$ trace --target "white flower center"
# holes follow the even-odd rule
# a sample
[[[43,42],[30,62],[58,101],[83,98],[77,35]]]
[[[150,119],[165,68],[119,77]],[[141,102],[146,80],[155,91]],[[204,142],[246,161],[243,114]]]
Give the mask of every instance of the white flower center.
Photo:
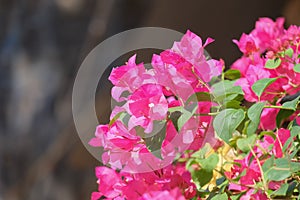
[[[149,105],[147,105],[151,108],[154,107],[154,103],[149,103]]]

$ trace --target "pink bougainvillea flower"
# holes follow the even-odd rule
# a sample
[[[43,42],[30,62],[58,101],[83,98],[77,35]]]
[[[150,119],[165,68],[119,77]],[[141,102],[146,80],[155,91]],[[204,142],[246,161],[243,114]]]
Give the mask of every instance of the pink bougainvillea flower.
[[[140,140],[140,139],[136,134],[134,129],[129,131],[128,130],[121,121],[117,120],[111,127],[109,133],[108,131],[107,137],[106,139],[110,141],[116,147],[121,148],[126,150],[130,150],[134,148],[134,145],[138,143]]]
[[[166,119],[168,108],[168,103],[163,93],[162,86],[155,84],[145,84],[136,90],[130,97],[128,101],[129,113],[134,116],[130,118],[130,122],[129,129],[135,126],[139,125],[145,128],[145,132],[148,133],[152,131],[153,124],[153,120],[157,120],[157,121]]]
[[[258,51],[258,47],[256,45],[254,40],[252,36],[248,35],[243,33],[239,41],[237,40],[233,40],[234,43],[237,44],[237,45],[241,51],[242,52],[245,54],[250,54]]]
[[[245,99],[251,102],[257,101],[258,99],[258,98],[254,92],[252,91],[251,86],[258,80],[264,78],[268,78],[270,77],[270,73],[261,66],[254,65],[250,65],[247,70],[244,78],[241,78],[236,81],[235,85],[237,85],[241,86],[245,94]]]
[[[198,36],[192,32],[188,30],[182,38],[180,42],[174,42],[174,46],[170,49],[178,53],[189,62],[194,65],[198,63],[199,64],[206,61],[205,55],[204,52],[204,47],[213,42],[214,41],[212,38],[208,38],[205,43],[206,44],[202,45],[202,39]]]
[[[167,200],[165,199],[172,200],[185,200],[184,196],[181,194],[179,189],[178,188],[174,188],[173,190],[153,191],[148,193],[142,194],[144,195],[137,200]]]
[[[198,102],[198,109],[196,110],[196,114],[206,114],[210,113],[210,110],[213,105],[213,103],[208,101],[200,101],[202,102]],[[201,124],[207,124],[211,123],[213,118],[210,116],[202,116],[198,118]]]
[[[234,183],[230,183],[229,186],[229,190],[241,191],[245,191],[249,188],[248,187],[252,188],[254,184],[260,180],[261,176],[261,174],[258,163],[257,163],[256,159],[253,159],[253,154],[249,153],[244,159],[240,160],[233,161],[240,164],[238,165],[235,164],[230,172],[226,172],[225,175],[231,179],[237,178],[238,176],[242,175],[239,180],[239,184]]]
[[[92,192],[91,196],[91,200],[98,200],[103,196],[101,192]]]
[[[299,41],[300,39],[300,26],[292,25],[286,30],[284,30],[285,34],[283,36],[284,39],[288,41]]]
[[[176,188],[180,188],[181,192],[187,200],[188,199],[193,198],[196,194],[196,188],[195,184],[191,182],[191,176],[189,172],[185,170],[185,165],[183,164],[177,164],[175,165],[169,165],[164,168],[160,170],[156,170],[152,172],[137,174],[136,177],[137,179],[144,180],[149,185],[160,185],[160,189],[170,191]]]
[[[247,76],[247,72],[250,65],[256,65],[260,66],[260,67],[265,65],[265,60],[261,58],[260,54],[258,53],[253,53],[255,54],[251,54],[251,56],[245,55],[238,59],[232,64],[231,69],[235,69],[240,71],[242,79],[243,78]]]
[[[124,187],[122,189],[123,192],[125,197],[128,199],[136,200],[140,199],[141,196],[146,193],[153,190],[154,191],[158,191],[160,188],[156,186],[153,185],[153,186],[147,184],[141,179],[133,179],[129,181],[128,181]]]
[[[274,146],[273,150],[272,150],[275,156],[275,157],[279,158],[283,157],[283,154],[282,149],[286,142],[290,137],[291,136],[290,131],[282,128],[281,128],[277,131],[276,138],[276,139],[274,143]]]
[[[160,85],[154,84],[147,84],[143,85],[139,88],[130,96],[129,101],[129,107],[130,113],[137,117],[145,116],[154,120],[161,120],[165,119],[168,107],[167,105],[167,101],[164,95],[163,96],[162,88]]]
[[[128,131],[128,130],[121,121],[117,120],[116,122],[109,127],[108,125],[99,125],[96,130],[95,134],[96,138],[92,139],[89,143],[93,146],[102,146],[105,148],[111,148],[109,149],[115,148],[119,148],[123,149],[128,150],[132,149],[137,142],[141,139],[137,136],[136,135],[135,130]],[[99,141],[99,143],[96,142]]]
[[[266,70],[265,71],[264,66],[260,65],[250,65],[247,71],[245,77],[246,75],[246,78],[250,84],[251,85],[257,81],[258,80],[264,78],[268,78],[270,77],[270,73]]]
[[[276,117],[279,111],[279,109],[273,108],[264,108],[261,115],[260,123],[259,127],[264,130],[274,130],[276,127]]]
[[[98,179],[98,181],[97,181],[99,185],[98,190],[100,192],[96,193],[93,193],[92,195],[92,199],[97,199],[100,195],[109,198],[114,198],[120,195],[122,193],[117,188],[118,185],[122,184],[122,181],[118,174],[112,169],[105,167],[96,167],[95,172]]]
[[[167,95],[175,95],[185,100],[190,96],[191,96],[193,91],[189,88],[191,88],[198,92],[206,90],[208,89],[203,86],[203,81],[206,82],[210,81],[213,76],[217,76],[221,73],[224,62],[222,61],[217,61],[212,59],[207,61],[205,57],[203,47],[212,41],[211,39],[208,39],[205,45],[202,47],[202,40],[192,32],[188,31],[187,32],[180,42],[175,42],[173,48],[170,50],[163,51],[160,55],[153,55],[152,64],[156,72],[160,84],[165,86],[164,89],[168,88],[167,91],[172,91],[169,93],[163,92]],[[201,46],[196,46],[200,44]],[[202,79],[202,81],[198,79]]]
[[[268,185],[268,188],[272,190],[277,190],[282,186],[280,185],[284,184],[284,181],[270,181]]]
[[[294,63],[291,63],[282,61],[280,66],[273,70],[276,74],[278,76],[284,76],[289,80],[285,83],[283,84],[286,90],[292,89],[295,92],[300,90],[299,88],[295,90],[295,87],[293,87],[290,85],[287,84],[291,83],[294,85],[299,85],[300,83],[300,73],[298,73],[293,70],[294,66]],[[290,91],[289,93],[291,93]]]
[[[109,129],[109,126],[107,125],[100,125],[98,126],[97,126],[95,134],[96,137],[91,139],[89,142],[90,145],[94,147],[99,147],[103,146],[104,148],[105,144],[105,138],[107,133]]]
[[[189,62],[184,58],[178,54],[169,50],[164,50],[160,55],[161,59],[164,64],[168,64],[174,66],[178,72],[182,75],[191,83],[197,81],[197,77],[195,75],[192,70],[192,64]]]
[[[109,79],[112,83],[113,85],[126,87],[130,87],[129,84],[133,84],[134,82],[138,77],[138,75],[140,75],[145,72],[145,69],[143,64],[136,64],[136,55],[134,55],[128,60],[127,64],[116,68],[113,68],[111,73],[109,77]]]
[[[99,184],[98,188],[98,192],[93,192],[90,200],[98,200],[102,197],[106,197],[106,199],[114,199],[112,200],[125,199],[137,200],[144,199],[161,199],[163,198],[179,200],[184,199],[189,199],[193,198],[196,194],[196,187],[191,181],[191,176],[189,172],[185,170],[185,164],[178,164],[174,165],[169,165],[164,168],[159,170],[155,170],[151,172],[135,174],[130,174],[122,172],[116,172],[116,171],[106,167],[96,167],[96,176],[98,179],[97,183]]]
[[[265,69],[262,65],[259,64],[255,65],[250,64],[246,71],[246,73],[243,78],[238,79],[235,84],[241,86],[244,92],[245,96],[244,96],[246,100],[250,102],[254,102],[259,100],[258,96],[253,92],[252,87],[255,82],[261,79],[266,78],[273,78],[273,77],[269,70]],[[261,101],[268,101],[272,102],[272,101],[276,96],[280,96],[285,90],[284,90],[283,86],[287,84],[288,82],[286,78],[278,78],[270,85],[266,88],[264,92],[260,98]]]
[[[190,63],[195,67],[195,72],[203,81],[208,82],[210,81],[212,77],[220,75],[222,71],[223,63],[212,59],[208,61],[207,62],[206,57],[204,53],[204,47],[210,43],[213,42],[213,39],[209,38],[206,41],[204,45],[202,45],[202,39],[198,36],[192,32],[188,30],[184,36],[182,38],[180,42],[175,42],[171,50],[177,53]]]
[[[249,91],[245,95],[247,101],[255,101],[255,99],[251,93],[251,85],[248,80],[243,79],[244,78],[248,79],[249,75],[247,72],[250,66],[252,65],[264,68],[266,62],[270,59],[280,59],[280,65],[273,69],[263,69],[270,73],[269,78],[278,78],[272,85],[268,87],[262,96],[260,100],[267,100],[271,102],[277,95],[279,98],[284,94],[294,94],[300,90],[300,74],[294,71],[294,65],[300,61],[296,52],[299,52],[300,28],[296,26],[290,26],[286,31],[283,26],[284,22],[284,18],[277,18],[275,22],[269,18],[260,18],[256,23],[255,29],[248,34],[242,34],[240,41],[234,40],[244,54],[242,58],[239,59],[232,65],[232,69],[237,69],[241,72],[242,80],[239,80],[240,84],[245,85],[244,89]],[[289,49],[292,49],[292,55],[286,55],[284,52]]]
[[[112,96],[115,100],[119,102],[122,101],[127,100],[127,98],[123,96],[122,96],[126,90],[130,93],[134,92],[137,89],[142,85],[146,83],[154,83],[156,82],[151,70],[146,70],[143,64],[144,63],[138,64],[135,63],[136,58],[136,54],[128,60],[127,64],[113,69],[109,77],[109,80],[113,83],[114,87],[113,87],[111,92]]]
[[[276,138],[275,139],[271,136],[269,135],[265,135],[262,142],[261,140],[259,143],[259,144],[262,148],[267,149],[272,145],[273,145],[272,149],[269,153],[273,155],[278,158],[284,157],[283,156],[282,148],[287,140],[290,136],[290,134],[289,130],[287,130],[280,128],[275,134]]]
[[[279,50],[278,49],[281,45],[281,41],[277,39],[283,36],[284,30],[284,26],[283,28],[284,22],[284,18],[277,18],[275,22],[272,19],[268,18],[260,18],[256,23],[255,28],[252,32],[252,33],[257,41],[258,46],[260,47],[260,51],[262,52],[271,47],[275,50]]]
[[[95,135],[97,136],[90,141],[90,145],[98,147],[100,146],[104,147],[105,152],[102,156],[102,160],[104,164],[109,164],[115,169],[121,169],[125,171],[136,171],[138,168],[138,171],[151,171],[152,169],[156,169],[161,166],[170,164],[180,149],[182,153],[187,147],[187,145],[183,143],[181,135],[178,134],[172,122],[168,120],[166,131],[166,136],[162,144],[160,151],[163,160],[156,157],[148,150],[143,139],[139,135],[138,137],[135,129],[128,130],[122,122],[117,120],[111,125],[98,125]]]
[[[239,59],[238,59],[231,65],[231,69],[239,70],[243,78],[244,77],[245,77],[249,66],[252,62],[250,58],[245,56],[244,56]]]
[[[110,164],[112,167],[121,169],[123,165],[127,165],[131,162],[135,162],[136,161],[130,157],[132,157],[132,153],[135,149],[140,148],[141,144],[141,138],[136,135],[135,128],[129,131],[121,121],[117,120],[111,125],[99,125],[96,130],[95,135],[96,137],[92,139],[89,143],[91,145],[97,147],[101,146],[104,147],[105,152],[102,156],[102,160],[104,164]]]
[[[268,200],[268,198],[266,194],[262,191],[261,190],[257,191],[255,189],[251,189],[247,191],[246,194],[242,195],[240,199],[241,200],[259,200],[257,199],[262,200]]]
[[[171,96],[167,98],[168,103],[168,107],[170,108],[173,107],[177,107],[181,105],[180,101],[175,98],[174,96]]]
[[[256,23],[255,29],[249,34],[242,34],[242,35],[239,41],[235,40],[233,40],[238,46],[243,53],[247,55],[258,51],[262,53],[267,50],[279,50],[282,43],[280,39],[281,38],[284,32],[284,28],[283,26],[284,22],[284,18],[279,18],[274,22],[272,19],[268,18],[260,18]]]
[[[185,101],[194,93],[194,88],[198,83],[197,81],[193,81],[194,79],[193,77],[188,75],[188,70],[184,72],[177,68],[171,64],[164,63],[161,58],[161,56],[155,55],[153,55],[152,61],[152,65],[154,69],[155,73],[155,77],[157,81],[157,83],[163,87],[163,92],[165,96],[173,96],[181,99]],[[189,70],[192,71],[191,67]]]
[[[300,116],[299,114],[296,118],[296,122],[300,127]]]

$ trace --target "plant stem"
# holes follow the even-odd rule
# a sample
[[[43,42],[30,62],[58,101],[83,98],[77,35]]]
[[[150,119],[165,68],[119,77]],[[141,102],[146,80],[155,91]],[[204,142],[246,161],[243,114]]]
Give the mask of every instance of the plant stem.
[[[281,106],[271,105],[267,105],[263,107],[266,108],[276,108],[286,110],[290,110],[295,111],[295,109]]]
[[[256,155],[254,151],[250,145],[248,145],[250,149],[250,150],[254,157],[261,172],[261,176],[262,180],[265,193],[269,198],[268,192],[267,194],[268,189],[268,185],[265,179],[264,174],[260,161]]]
[[[215,116],[219,114],[219,112],[214,112],[212,113],[207,113],[193,114],[196,116]]]

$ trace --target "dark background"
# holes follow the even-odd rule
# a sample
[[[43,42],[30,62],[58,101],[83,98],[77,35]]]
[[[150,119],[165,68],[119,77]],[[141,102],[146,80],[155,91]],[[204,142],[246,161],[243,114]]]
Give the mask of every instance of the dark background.
[[[91,192],[97,188],[96,179],[94,175],[94,167],[99,164],[87,151],[83,146],[75,130],[71,110],[71,98],[73,83],[78,69],[81,63],[90,50],[106,38],[122,31],[137,27],[150,26],[168,28],[183,32],[189,29],[204,38],[211,37],[217,41],[206,48],[213,58],[223,58],[228,66],[241,55],[236,46],[232,43],[232,39],[239,38],[243,31],[247,33],[254,27],[255,21],[260,17],[270,17],[274,19],[280,16],[284,16],[288,19],[286,25],[292,24],[300,24],[300,3],[296,0],[285,1],[281,0],[253,0],[249,1],[233,0],[220,1],[216,0],[174,0],[65,0],[0,0],[0,134],[0,200],[34,200],[38,199],[53,200],[79,200],[88,199]],[[110,86],[108,82],[100,82],[96,100],[99,119],[103,123],[107,120],[110,106],[109,102]],[[114,65],[123,64],[116,61]],[[108,69],[106,76],[110,73]]]

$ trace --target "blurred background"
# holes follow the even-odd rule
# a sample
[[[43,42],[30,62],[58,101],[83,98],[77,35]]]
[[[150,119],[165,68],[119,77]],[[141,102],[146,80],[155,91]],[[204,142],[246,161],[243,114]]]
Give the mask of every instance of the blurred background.
[[[189,29],[204,38],[209,37],[215,38],[216,42],[208,46],[207,51],[215,58],[223,58],[228,66],[241,55],[236,46],[232,43],[232,39],[239,38],[243,31],[247,33],[254,27],[255,21],[260,17],[270,17],[274,19],[280,16],[286,17],[286,26],[293,24],[300,25],[300,0],[294,0],[262,0],[243,1],[237,0],[217,1],[191,0],[187,1],[179,0],[62,0],[0,0],[0,136],[0,200],[84,200],[90,198],[90,193],[97,189],[96,179],[94,175],[94,167],[100,163],[91,156],[83,146],[74,127],[71,108],[71,97],[73,84],[78,68],[85,57],[95,46],[108,37],[125,30],[133,28],[146,26],[163,27],[183,32]],[[99,119],[101,123],[107,122],[110,109],[110,84],[105,80],[111,71],[107,69],[99,84],[96,101]],[[123,59],[118,59],[112,65],[121,65],[130,55]]]

